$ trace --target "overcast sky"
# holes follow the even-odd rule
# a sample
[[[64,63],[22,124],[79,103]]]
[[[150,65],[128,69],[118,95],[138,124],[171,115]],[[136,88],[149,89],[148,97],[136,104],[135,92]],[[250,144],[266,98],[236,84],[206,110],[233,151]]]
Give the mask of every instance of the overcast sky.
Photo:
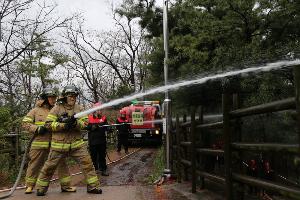
[[[113,27],[113,23],[111,11],[111,6],[113,3],[114,7],[114,8],[118,6],[123,1],[121,0],[54,0],[58,5],[58,10],[62,15],[64,14],[69,15],[75,12],[82,12],[86,20],[86,24],[87,28],[91,29],[100,30],[108,30],[112,28]],[[164,0],[157,0],[156,4],[162,7]]]
[[[108,30],[112,28],[113,24],[113,22],[111,14],[111,7],[112,1],[115,6],[121,3],[123,1],[121,0],[55,0],[55,1],[58,5],[58,12],[63,15],[69,15],[75,12],[79,12],[83,14],[83,15],[86,20],[86,24],[87,28],[89,28],[97,30]]]

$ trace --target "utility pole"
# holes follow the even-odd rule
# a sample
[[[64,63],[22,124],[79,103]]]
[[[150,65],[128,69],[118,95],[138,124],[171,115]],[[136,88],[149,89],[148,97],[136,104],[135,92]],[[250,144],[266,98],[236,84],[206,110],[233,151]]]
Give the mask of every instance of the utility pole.
[[[171,115],[170,108],[170,104],[171,100],[169,98],[169,94],[168,90],[165,91],[165,96],[164,105],[165,107],[164,112],[165,117],[164,122],[165,127],[164,128],[166,152],[165,150],[166,156],[166,160],[165,158],[166,163],[164,171],[164,175],[168,176],[169,178],[171,173],[170,166],[170,124],[171,126],[170,119],[170,113]],[[168,66],[169,42],[168,21],[168,0],[164,0],[163,15],[163,25],[164,45],[164,50],[165,54],[164,63],[164,80],[165,86],[168,85]]]

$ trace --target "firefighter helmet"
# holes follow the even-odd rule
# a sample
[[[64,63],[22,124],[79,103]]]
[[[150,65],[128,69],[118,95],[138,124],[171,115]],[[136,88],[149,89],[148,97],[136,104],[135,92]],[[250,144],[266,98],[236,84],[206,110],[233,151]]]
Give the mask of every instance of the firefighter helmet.
[[[70,94],[72,95],[76,95],[76,97],[79,93],[79,92],[78,88],[73,85],[68,85],[64,87],[62,92],[62,96],[65,97]]]
[[[56,97],[57,95],[56,91],[55,90],[55,89],[50,88],[47,88],[43,89],[42,93],[39,95],[40,99],[46,100],[47,98],[48,97],[52,97],[50,96]]]

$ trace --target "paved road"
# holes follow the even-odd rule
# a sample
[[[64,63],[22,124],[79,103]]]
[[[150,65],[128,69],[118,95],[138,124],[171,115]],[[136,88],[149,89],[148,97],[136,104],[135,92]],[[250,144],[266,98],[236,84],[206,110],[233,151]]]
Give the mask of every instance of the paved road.
[[[182,184],[168,184],[158,187],[152,185],[148,183],[147,178],[150,175],[153,168],[155,156],[157,149],[152,148],[142,149],[126,158],[109,166],[110,177],[100,177],[102,186],[103,194],[99,195],[95,194],[88,194],[86,191],[86,187],[83,180],[83,175],[79,175],[72,177],[73,184],[77,186],[77,193],[61,193],[57,182],[51,183],[50,187],[46,196],[42,197],[38,197],[35,193],[25,195],[23,190],[17,190],[9,200],[29,200],[42,199],[57,200],[55,199],[64,200],[103,200],[101,199],[110,200],[179,200],[215,200],[220,198],[213,198],[205,191],[199,191],[196,196],[190,192],[191,187],[190,183]],[[4,193],[0,193],[1,196]]]
[[[48,191],[47,195],[43,197],[39,197],[34,194],[35,193],[31,194],[25,195],[23,190],[20,190],[14,193],[13,197],[9,198],[9,200],[39,200],[43,199],[56,200],[96,200],[109,199],[128,200],[132,199],[133,200],[137,200],[136,196],[137,192],[136,187],[132,186],[107,186],[102,188],[103,190],[103,194],[99,195],[86,193],[86,189],[85,187],[81,187],[77,188],[77,192],[75,193],[61,193],[59,189],[56,187],[57,188],[52,188]]]
[[[173,184],[171,185],[165,185],[161,187],[151,186],[106,186],[102,187],[104,193],[100,195],[94,194],[88,194],[85,187],[78,187],[76,193],[61,193],[57,187],[53,188],[48,192],[46,196],[40,197],[36,196],[35,193],[25,195],[23,190],[19,190],[15,192],[13,196],[8,199],[11,200],[47,200],[86,200],[218,200],[221,198],[212,198],[211,194],[206,191],[202,191],[197,193],[196,195],[189,192],[190,184]]]

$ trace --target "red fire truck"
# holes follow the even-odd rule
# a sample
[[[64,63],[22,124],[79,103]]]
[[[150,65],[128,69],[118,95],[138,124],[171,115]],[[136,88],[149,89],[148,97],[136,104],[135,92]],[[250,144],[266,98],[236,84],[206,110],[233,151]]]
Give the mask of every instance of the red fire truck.
[[[133,101],[131,105],[123,108],[121,110],[126,112],[126,117],[130,124],[131,122],[131,128],[132,132],[129,135],[129,144],[144,143],[148,143],[148,142],[152,143],[161,144],[162,140],[162,128],[161,107],[158,101]]]

